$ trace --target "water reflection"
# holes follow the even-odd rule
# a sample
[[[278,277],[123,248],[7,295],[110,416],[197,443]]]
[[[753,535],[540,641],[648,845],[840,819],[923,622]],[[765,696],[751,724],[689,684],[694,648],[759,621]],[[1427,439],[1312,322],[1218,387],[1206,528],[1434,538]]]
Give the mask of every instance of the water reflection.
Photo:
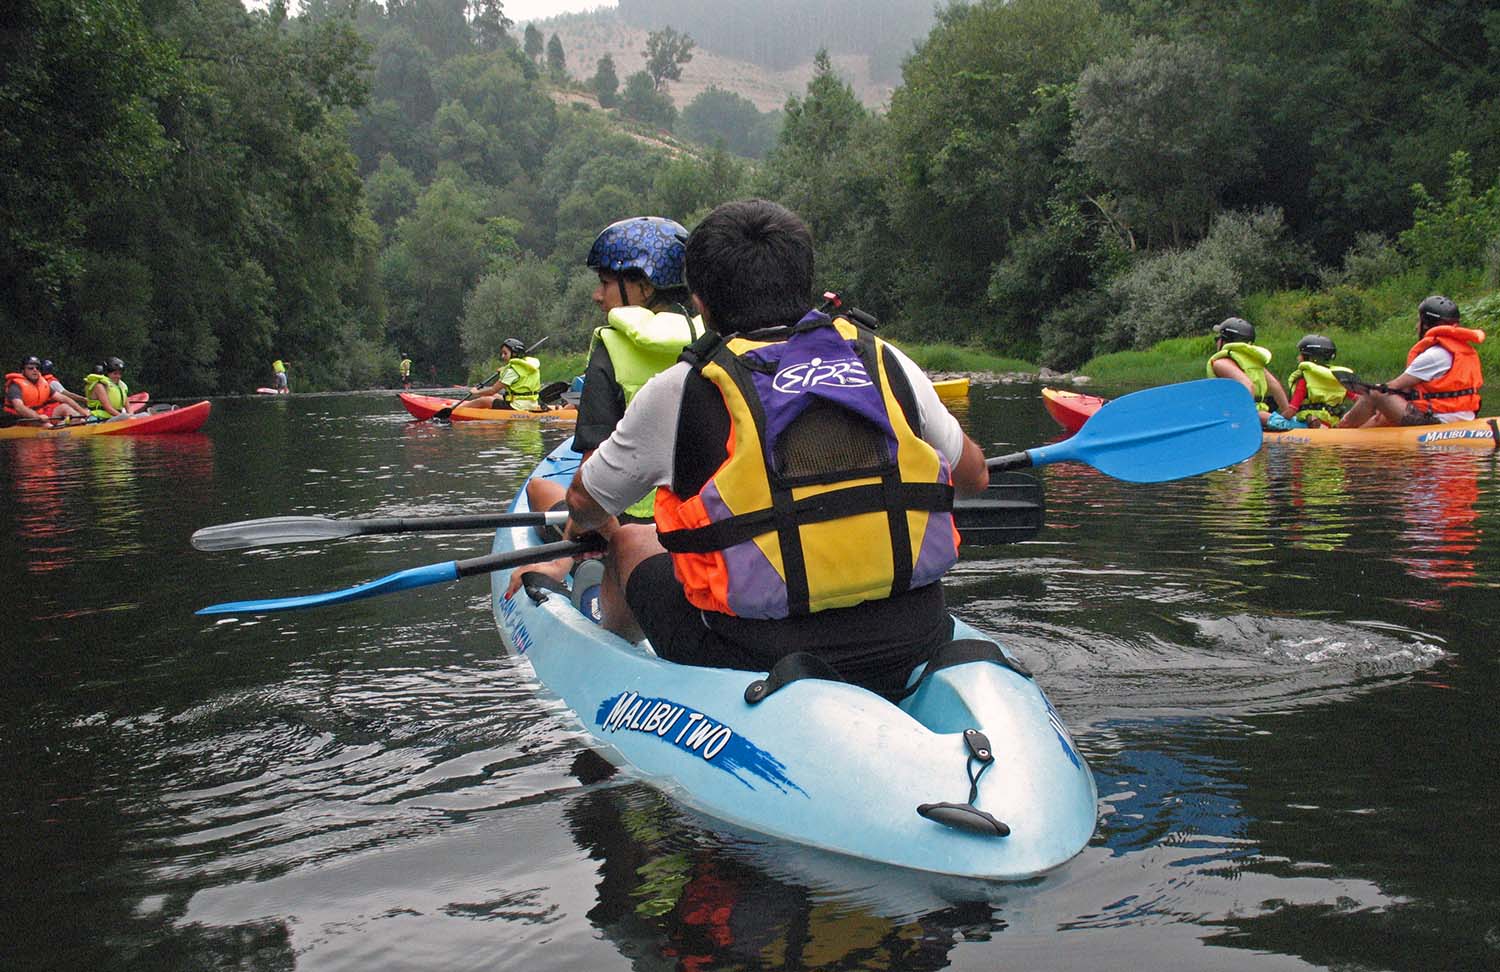
[[[211,438],[21,442],[0,446],[0,560],[15,612],[0,680],[0,743],[9,758],[0,797],[0,837],[13,852],[7,922],[15,967],[323,969],[1114,968],[1492,967],[1496,953],[1492,784],[1482,756],[1498,744],[1492,712],[1500,668],[1489,641],[1500,555],[1484,528],[1500,507],[1493,457],[1283,452],[1180,484],[1125,485],[1073,464],[1047,468],[1048,526],[1033,543],[967,553],[951,583],[954,610],[1013,646],[1057,704],[1098,776],[1103,821],[1094,843],[1063,869],[1013,886],[954,881],[854,862],[737,832],[700,818],[646,784],[580,770],[585,741],[559,706],[498,650],[485,585],[434,587],[321,612],[210,624],[189,611],[211,599],[342,587],[404,567],[483,552],[484,534],[409,535],[211,555],[190,551],[186,535],[206,523],[290,513],[419,515],[501,508],[526,470],[565,430],[518,423],[412,424],[387,395],[216,402]],[[1030,388],[983,389],[967,415],[982,441],[1030,447],[1053,433]]]

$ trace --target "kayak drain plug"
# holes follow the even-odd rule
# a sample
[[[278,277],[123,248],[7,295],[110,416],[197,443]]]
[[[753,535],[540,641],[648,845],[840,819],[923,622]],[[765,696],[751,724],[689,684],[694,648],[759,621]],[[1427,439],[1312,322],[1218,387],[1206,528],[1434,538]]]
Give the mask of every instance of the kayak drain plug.
[[[1010,836],[1010,827],[989,813],[973,806],[978,794],[978,780],[994,762],[993,751],[986,736],[977,729],[969,728],[962,735],[969,752],[965,770],[971,785],[968,802],[963,804],[948,802],[919,804],[916,811],[922,817],[947,826],[986,836],[1001,837]]]

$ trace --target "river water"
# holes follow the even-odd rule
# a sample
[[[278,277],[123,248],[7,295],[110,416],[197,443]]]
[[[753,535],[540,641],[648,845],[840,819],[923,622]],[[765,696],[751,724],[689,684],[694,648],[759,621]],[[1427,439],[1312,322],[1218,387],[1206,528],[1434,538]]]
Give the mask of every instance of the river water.
[[[208,524],[277,514],[420,515],[501,510],[529,467],[567,431],[530,425],[411,423],[389,394],[221,399],[203,433],[161,438],[0,441],[0,579],[7,603],[0,722],[0,833],[8,863],[0,967],[19,969],[651,969],[1471,969],[1500,967],[1500,871],[1494,838],[1500,482],[1493,454],[1268,449],[1234,469],[1168,485],[1123,484],[1078,465],[1047,468],[1048,526],[1033,543],[973,551],[950,576],[950,601],[960,615],[1011,644],[1061,710],[1099,783],[1099,828],[1091,845],[1064,868],[1019,885],[957,882],[854,862],[724,829],[621,774],[605,775],[577,729],[499,646],[482,578],[278,617],[197,618],[192,610],[212,602],[341,588],[406,567],[488,552],[485,534],[413,534],[210,554],[190,549],[190,532]],[[1034,385],[977,387],[960,417],[992,455],[1054,438]]]

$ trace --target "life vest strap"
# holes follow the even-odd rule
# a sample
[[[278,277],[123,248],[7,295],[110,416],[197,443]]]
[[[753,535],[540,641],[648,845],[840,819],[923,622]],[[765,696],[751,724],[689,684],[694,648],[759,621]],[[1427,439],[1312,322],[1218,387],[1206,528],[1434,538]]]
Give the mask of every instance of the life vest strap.
[[[1480,393],[1480,387],[1472,387],[1457,390],[1430,392],[1413,391],[1407,397],[1411,400],[1431,400],[1463,397]]]
[[[953,486],[943,483],[910,483],[893,486],[880,482],[822,493],[790,502],[780,509],[775,506],[736,516],[700,527],[659,532],[660,541],[668,552],[702,554],[724,550],[776,530],[784,519],[793,527],[866,513],[891,510],[894,504],[895,512],[951,512],[953,500]]]

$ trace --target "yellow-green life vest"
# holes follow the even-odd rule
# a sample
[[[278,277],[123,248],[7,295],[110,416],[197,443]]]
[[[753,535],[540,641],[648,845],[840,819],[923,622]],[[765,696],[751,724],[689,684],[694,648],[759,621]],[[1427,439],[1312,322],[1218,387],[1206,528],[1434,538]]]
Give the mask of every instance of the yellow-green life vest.
[[[499,380],[507,389],[509,401],[512,407],[527,410],[535,410],[539,407],[538,394],[541,386],[540,375],[540,363],[537,358],[516,356],[509,359],[502,370]]]
[[[1251,381],[1253,388],[1252,394],[1260,411],[1270,411],[1269,392],[1265,366],[1271,361],[1272,353],[1263,347],[1242,342],[1230,342],[1208,359],[1207,368],[1207,377],[1216,377],[1213,367],[1213,361],[1228,357],[1236,363]]]
[[[91,414],[98,417],[107,418],[111,415],[93,396],[93,389],[100,384],[104,385],[111,404],[120,412],[128,411],[128,386],[124,381],[114,382],[108,376],[97,374],[90,374],[85,377],[84,396],[88,401]]]
[[[1307,395],[1295,418],[1305,422],[1312,418],[1333,426],[1349,408],[1348,393],[1337,377],[1337,373],[1352,374],[1352,370],[1343,366],[1327,366],[1314,361],[1301,361],[1288,377],[1286,387],[1290,396],[1299,377],[1306,381]]]
[[[602,342],[609,356],[616,383],[621,387],[627,408],[644,384],[652,377],[674,364],[684,348],[704,333],[701,320],[676,313],[655,313],[646,307],[618,307],[609,312],[606,324],[594,330],[595,340]],[[627,515],[643,518],[652,518],[656,494],[654,490],[624,510]]]
[[[412,360],[409,358],[402,358],[399,364],[400,372],[400,376],[404,379],[409,377],[412,364]]]

